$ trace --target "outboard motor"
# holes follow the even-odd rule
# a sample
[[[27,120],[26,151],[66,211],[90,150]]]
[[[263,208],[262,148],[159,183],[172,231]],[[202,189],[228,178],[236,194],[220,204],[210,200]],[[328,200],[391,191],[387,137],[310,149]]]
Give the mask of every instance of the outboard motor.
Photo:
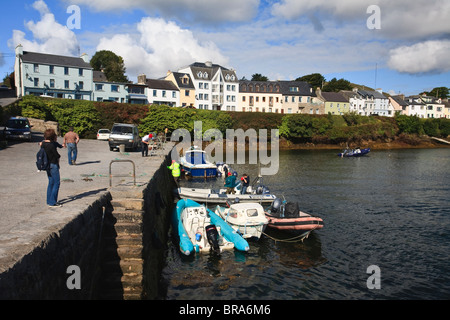
[[[258,185],[256,188],[256,194],[257,194],[259,195],[263,193],[263,187],[262,185]]]
[[[270,191],[268,187],[264,186],[263,187],[262,193],[265,194],[270,194]]]
[[[277,198],[272,202],[271,207],[271,212],[276,212],[280,209],[282,204],[282,200],[279,198]]]
[[[218,244],[219,235],[217,230],[215,226],[213,225],[209,225],[205,228],[208,241],[208,242],[215,251],[220,252],[219,243]]]

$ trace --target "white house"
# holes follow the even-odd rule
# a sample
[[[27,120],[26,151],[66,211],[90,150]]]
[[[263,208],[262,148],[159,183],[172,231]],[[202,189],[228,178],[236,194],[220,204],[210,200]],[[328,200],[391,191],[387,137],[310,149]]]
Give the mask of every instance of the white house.
[[[30,94],[41,96],[39,95],[51,96],[57,98],[61,98],[87,100],[92,100],[93,80],[93,68],[90,66],[88,57],[85,53],[80,58],[46,54],[24,51],[22,46],[18,45],[15,51],[16,55],[15,64],[15,81],[18,98]]]
[[[196,62],[180,70],[177,72],[189,74],[194,83],[196,96],[195,103],[195,107],[199,109],[236,111],[238,107],[239,86],[239,82],[235,71],[210,62],[202,63]]]
[[[178,87],[170,80],[153,79],[147,79],[145,75],[139,75],[138,78],[138,84],[145,84],[145,94],[148,100],[148,104],[166,105],[174,107],[180,106],[180,91]]]

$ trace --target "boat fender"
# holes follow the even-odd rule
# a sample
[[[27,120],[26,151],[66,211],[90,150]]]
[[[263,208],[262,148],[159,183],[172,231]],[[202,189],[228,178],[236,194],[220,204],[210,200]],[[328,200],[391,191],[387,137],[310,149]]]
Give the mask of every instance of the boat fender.
[[[239,203],[240,201],[240,200],[237,196],[234,200],[234,203]]]
[[[195,235],[195,237],[196,241],[200,241],[202,236],[200,232],[197,232]]]
[[[209,225],[205,228],[208,241],[212,248],[217,251],[220,251],[220,249],[218,241],[219,235],[217,230],[215,226],[213,225]]]

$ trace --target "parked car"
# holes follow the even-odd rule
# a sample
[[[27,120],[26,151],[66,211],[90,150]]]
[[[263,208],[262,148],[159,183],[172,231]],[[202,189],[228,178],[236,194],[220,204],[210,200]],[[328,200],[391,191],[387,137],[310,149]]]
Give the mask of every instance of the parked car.
[[[141,138],[139,136],[138,126],[131,124],[116,123],[114,124],[109,137],[109,145],[111,152],[115,149],[119,149],[119,145],[124,145],[126,149],[136,150],[140,145]]]
[[[100,140],[108,140],[110,135],[110,132],[112,132],[108,129],[99,129],[97,133],[97,139]]]
[[[21,117],[11,117],[7,122],[4,131],[5,138],[10,140],[17,139],[22,140],[31,141],[32,137],[31,130],[31,126],[27,118]]]

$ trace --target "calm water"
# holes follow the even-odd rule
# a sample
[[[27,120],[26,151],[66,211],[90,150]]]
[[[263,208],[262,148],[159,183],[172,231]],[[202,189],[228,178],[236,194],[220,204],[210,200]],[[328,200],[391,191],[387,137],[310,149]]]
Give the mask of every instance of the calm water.
[[[163,271],[164,294],[166,299],[273,299],[281,300],[306,299],[450,299],[450,149],[372,151],[368,156],[360,158],[339,158],[336,151],[298,151],[280,152],[280,168],[277,176],[265,176],[265,182],[273,193],[284,196],[288,201],[297,201],[302,211],[322,217],[325,224],[324,228],[311,234],[304,242],[288,243],[274,240],[265,236],[258,241],[250,242],[251,250],[245,253],[233,251],[214,256],[209,254],[186,257],[181,255],[176,244],[169,242],[166,266]],[[367,267],[377,265],[381,271],[381,289],[367,289]],[[257,174],[257,167],[253,165],[234,165],[234,169],[241,175],[244,171],[250,175],[252,180]],[[182,182],[183,185],[206,186],[219,186],[224,181],[220,178],[215,182]],[[282,238],[283,234],[270,232],[271,237]]]

